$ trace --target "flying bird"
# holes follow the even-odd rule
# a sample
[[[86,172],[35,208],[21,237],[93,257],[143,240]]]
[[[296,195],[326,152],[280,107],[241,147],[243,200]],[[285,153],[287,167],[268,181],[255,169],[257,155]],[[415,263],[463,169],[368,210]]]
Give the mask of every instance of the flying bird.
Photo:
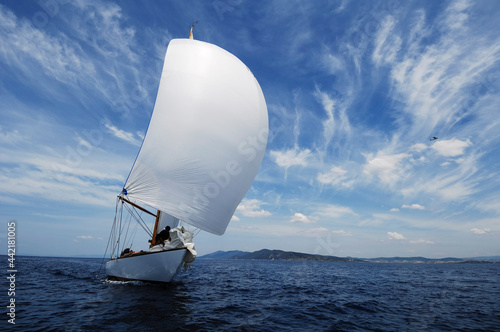
[[[435,136],[431,138],[430,141],[433,141],[438,139],[438,137],[435,137]]]

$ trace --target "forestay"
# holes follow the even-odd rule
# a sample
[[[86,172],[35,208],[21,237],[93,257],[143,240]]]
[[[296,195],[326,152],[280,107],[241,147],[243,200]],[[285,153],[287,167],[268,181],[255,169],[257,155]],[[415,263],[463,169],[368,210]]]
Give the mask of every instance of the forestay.
[[[235,210],[251,185],[261,163],[267,142],[268,130],[268,113],[262,90],[252,73],[238,58],[217,46],[200,41],[185,39],[176,39],[169,42],[155,106],[146,136],[138,156],[124,187],[127,197],[158,209],[208,232],[220,235],[224,233]]]

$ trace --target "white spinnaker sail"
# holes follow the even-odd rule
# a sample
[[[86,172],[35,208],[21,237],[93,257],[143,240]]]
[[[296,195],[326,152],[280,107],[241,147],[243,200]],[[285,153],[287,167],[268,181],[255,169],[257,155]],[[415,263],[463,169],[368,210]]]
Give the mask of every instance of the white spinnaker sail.
[[[268,130],[268,116],[266,103],[260,86],[251,72],[238,58],[217,46],[200,41],[185,39],[173,39],[168,46],[156,102],[147,133],[138,156],[124,187],[128,197],[158,209],[208,232],[220,235],[224,233],[235,210],[249,188],[260,166],[267,142]]]

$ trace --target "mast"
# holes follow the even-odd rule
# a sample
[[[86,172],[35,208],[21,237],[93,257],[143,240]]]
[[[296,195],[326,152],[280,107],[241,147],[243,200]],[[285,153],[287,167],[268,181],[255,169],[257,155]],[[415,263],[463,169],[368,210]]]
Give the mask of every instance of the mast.
[[[154,226],[152,238],[150,248],[156,245],[156,236],[158,231],[158,227],[160,218],[161,211],[159,210],[157,210],[156,218]]]
[[[192,23],[190,30],[189,39],[193,39],[193,30],[194,24],[198,23],[200,21],[196,21]]]

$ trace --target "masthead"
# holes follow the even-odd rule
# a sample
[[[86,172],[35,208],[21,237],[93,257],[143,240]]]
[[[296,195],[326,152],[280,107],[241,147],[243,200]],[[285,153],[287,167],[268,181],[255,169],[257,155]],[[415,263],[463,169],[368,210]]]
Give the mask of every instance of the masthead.
[[[200,21],[196,21],[192,23],[191,26],[190,30],[189,39],[193,39],[193,28],[195,24],[199,22]]]

